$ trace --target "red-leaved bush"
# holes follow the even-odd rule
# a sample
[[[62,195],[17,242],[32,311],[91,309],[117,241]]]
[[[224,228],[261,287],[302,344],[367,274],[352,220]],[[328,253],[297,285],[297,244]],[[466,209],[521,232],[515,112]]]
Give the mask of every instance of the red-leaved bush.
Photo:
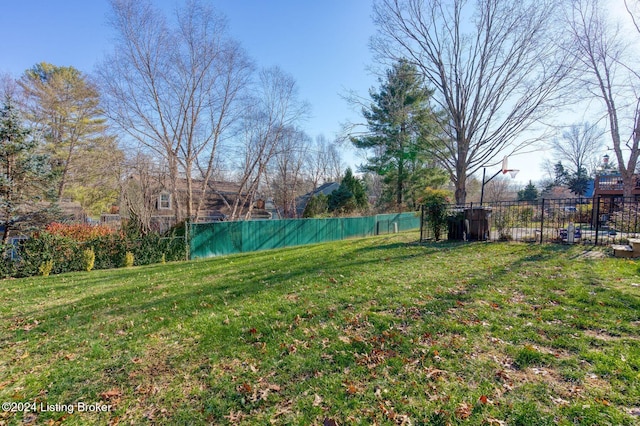
[[[114,229],[101,225],[77,224],[66,224],[54,222],[48,225],[45,229],[50,234],[63,237],[67,237],[79,242],[89,241],[100,237],[104,237],[115,233]]]

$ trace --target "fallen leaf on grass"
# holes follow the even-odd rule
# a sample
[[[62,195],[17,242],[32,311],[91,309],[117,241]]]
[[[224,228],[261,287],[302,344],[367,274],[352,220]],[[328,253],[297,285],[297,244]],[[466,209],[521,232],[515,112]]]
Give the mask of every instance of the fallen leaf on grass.
[[[237,412],[232,411],[228,414],[230,415],[223,416],[227,419],[232,423],[237,423],[239,422],[245,417],[243,413],[240,411]]]
[[[122,393],[120,390],[114,388],[114,389],[109,390],[100,394],[101,397],[108,400],[117,399],[121,397]]]
[[[484,405],[492,405],[494,404],[493,400],[489,399],[486,395],[482,395],[479,399],[479,402]]]
[[[447,371],[431,367],[427,367],[429,368],[426,368],[426,378],[431,379],[436,379],[442,376],[447,374]]]
[[[334,419],[325,418],[323,421],[323,426],[338,426],[338,425],[337,421],[333,420]]]
[[[466,419],[471,416],[472,410],[473,407],[469,404],[465,402],[461,402],[458,406],[455,411],[455,413],[456,417],[463,420]]]
[[[323,400],[318,394],[314,394],[314,397],[313,406],[316,407],[320,406],[322,404]]]
[[[291,409],[292,401],[287,401],[283,403],[285,404],[279,406],[277,410],[273,416],[270,420],[271,425],[272,424],[277,424],[278,422],[277,417],[278,417],[285,414],[291,413],[293,411]]]
[[[487,418],[486,421],[489,425],[490,426],[506,426],[507,424],[506,422],[498,419],[492,418]]]
[[[550,397],[550,398],[554,404],[561,406],[568,406],[570,402],[561,398]]]
[[[253,389],[251,385],[247,383],[244,383],[236,388],[239,393],[244,393],[246,394],[251,393]]]

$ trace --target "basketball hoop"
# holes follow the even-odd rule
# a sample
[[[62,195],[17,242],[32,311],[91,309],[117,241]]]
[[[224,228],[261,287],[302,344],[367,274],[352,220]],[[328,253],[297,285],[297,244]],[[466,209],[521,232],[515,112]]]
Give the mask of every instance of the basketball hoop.
[[[500,174],[500,173],[505,174],[510,173],[511,178],[515,178],[520,170],[516,169],[508,169],[508,158],[509,157],[505,156],[502,161],[502,165],[501,170],[498,171],[492,176],[488,179],[485,180],[485,175],[486,169],[483,168],[483,175],[481,191],[480,205],[484,204],[483,203],[484,193],[484,187],[486,183],[487,183]]]

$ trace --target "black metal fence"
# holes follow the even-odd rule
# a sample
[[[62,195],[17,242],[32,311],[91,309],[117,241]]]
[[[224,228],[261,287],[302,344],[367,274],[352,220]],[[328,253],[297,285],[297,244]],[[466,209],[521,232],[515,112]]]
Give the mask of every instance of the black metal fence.
[[[595,245],[626,244],[629,238],[640,237],[640,201],[635,198],[611,197],[602,196],[593,198],[555,199],[543,199],[535,201],[517,201],[489,202],[482,205],[472,203],[465,205],[449,205],[446,223],[441,224],[440,239],[478,241],[503,241],[574,243]],[[421,213],[421,241],[433,240],[435,233],[434,224],[430,221],[424,208]]]

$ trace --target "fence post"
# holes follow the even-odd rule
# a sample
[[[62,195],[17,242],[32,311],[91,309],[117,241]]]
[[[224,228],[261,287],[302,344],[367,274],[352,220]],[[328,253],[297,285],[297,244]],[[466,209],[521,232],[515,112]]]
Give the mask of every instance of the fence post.
[[[424,205],[421,205],[420,222],[420,242],[424,241],[423,240],[423,231],[424,213]]]
[[[598,245],[599,233],[600,216],[599,212],[600,200],[601,195],[598,195],[597,200],[594,196],[593,202],[596,203],[596,204],[593,209],[595,225],[595,241],[594,245],[596,246]]]
[[[546,199],[542,198],[541,208],[541,212],[540,231],[540,244],[544,243],[543,242],[544,228],[544,222],[545,204],[545,200]]]
[[[190,260],[190,238],[189,234],[190,228],[190,220],[186,218],[185,223],[185,247],[186,259],[184,260]]]

